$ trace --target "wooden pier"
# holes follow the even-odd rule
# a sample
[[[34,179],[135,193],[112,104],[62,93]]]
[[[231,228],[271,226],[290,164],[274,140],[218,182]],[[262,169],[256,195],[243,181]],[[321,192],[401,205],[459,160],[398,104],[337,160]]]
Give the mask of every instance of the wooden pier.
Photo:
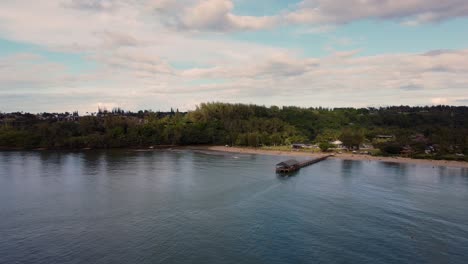
[[[324,160],[334,155],[327,155],[317,158],[300,162],[296,160],[293,160],[293,159],[281,162],[276,165],[276,172],[279,173],[288,173],[292,172],[297,171],[302,168],[319,162]]]

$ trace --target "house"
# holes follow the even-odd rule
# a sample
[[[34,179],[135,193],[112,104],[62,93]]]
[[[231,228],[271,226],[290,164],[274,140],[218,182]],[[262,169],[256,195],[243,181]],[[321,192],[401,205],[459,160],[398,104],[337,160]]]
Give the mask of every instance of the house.
[[[335,141],[329,143],[331,144],[335,147],[333,148],[343,148],[343,142],[339,140],[335,140]]]
[[[410,157],[413,153],[413,149],[409,146],[404,146],[401,151],[400,154],[401,156],[406,157]]]
[[[299,143],[294,143],[290,146],[294,149],[297,149],[312,148],[313,146],[309,144]]]
[[[392,135],[377,135],[376,134],[375,139],[384,139],[389,140],[394,138],[394,136]]]
[[[298,143],[294,143],[293,145],[292,143],[292,148],[295,149],[301,149],[306,147],[306,145],[304,144]]]
[[[436,152],[435,148],[432,146],[427,146],[425,149],[425,154],[431,154]]]
[[[368,144],[364,143],[360,145],[360,149],[365,150],[375,149],[374,148],[372,144]]]

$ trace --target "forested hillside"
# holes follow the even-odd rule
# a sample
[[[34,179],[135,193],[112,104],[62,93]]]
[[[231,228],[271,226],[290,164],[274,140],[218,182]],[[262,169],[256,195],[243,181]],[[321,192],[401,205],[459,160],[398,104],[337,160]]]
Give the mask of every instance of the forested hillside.
[[[340,139],[347,148],[356,149],[363,144],[371,144],[380,149],[382,154],[398,154],[406,149],[409,154],[415,156],[429,154],[439,156],[454,154],[468,154],[468,107],[437,106],[429,107],[412,107],[404,106],[380,108],[333,108],[270,107],[243,104],[205,103],[200,105],[193,111],[182,113],[175,111],[164,113],[148,111],[128,112],[118,109],[109,112],[103,111],[87,116],[80,116],[76,113],[47,113],[39,114],[17,113],[0,113],[0,146],[5,149],[29,149],[40,148],[63,149],[100,148],[144,147],[164,145],[221,144],[244,146],[260,146],[289,145],[293,143],[315,143],[325,145],[334,140]],[[378,135],[387,135],[390,139],[381,140]]]

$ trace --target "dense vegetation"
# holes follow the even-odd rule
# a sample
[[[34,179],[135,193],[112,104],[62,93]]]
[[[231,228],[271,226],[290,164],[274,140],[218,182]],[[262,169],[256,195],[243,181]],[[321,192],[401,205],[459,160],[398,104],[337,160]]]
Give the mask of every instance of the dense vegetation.
[[[38,114],[18,113],[0,114],[0,147],[29,149],[40,148],[62,149],[139,147],[166,145],[214,144],[246,146],[287,145],[294,143],[317,143],[325,150],[331,148],[330,141],[340,139],[348,149],[357,149],[364,144],[372,145],[380,150],[380,154],[389,155],[404,153],[410,156],[422,158],[428,157],[443,158],[457,157],[464,159],[463,154],[468,155],[468,107],[437,106],[429,107],[410,107],[406,106],[379,108],[329,108],[269,107],[253,105],[217,103],[206,103],[187,113],[175,111],[164,113],[148,111],[128,112],[117,109],[110,112],[101,110],[95,114],[87,116],[80,116],[76,113],[52,114],[48,113]],[[390,135],[391,138],[383,139],[377,135]]]

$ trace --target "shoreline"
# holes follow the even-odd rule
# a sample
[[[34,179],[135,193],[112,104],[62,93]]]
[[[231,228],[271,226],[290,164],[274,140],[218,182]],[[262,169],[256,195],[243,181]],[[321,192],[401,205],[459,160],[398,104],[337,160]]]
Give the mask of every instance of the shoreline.
[[[344,153],[340,154],[335,153],[331,159],[352,160],[367,161],[390,162],[395,163],[414,164],[421,165],[440,166],[447,167],[468,168],[468,162],[443,160],[436,160],[416,159],[400,157],[385,157]],[[279,156],[300,157],[319,157],[328,153],[312,153],[289,151],[270,150],[240,147],[211,146],[186,146],[177,148],[183,149],[207,151],[213,151],[231,153],[250,154]]]
[[[171,149],[175,149],[201,151],[208,151],[228,153],[266,155],[292,157],[313,157],[317,158],[326,154],[333,154],[331,153],[324,153],[322,152],[312,153],[296,151],[278,150],[270,150],[247,147],[229,147],[221,146],[199,145],[189,145],[185,146],[169,145],[164,145],[160,146],[156,146],[153,148],[143,148],[139,147],[133,148],[113,148],[120,150],[125,149],[135,151],[154,151]],[[345,153],[332,153],[335,155],[331,159],[351,160],[362,161],[372,161],[396,163],[411,164],[462,168],[468,168],[468,162],[462,161],[440,160],[416,159],[401,157],[391,157],[375,156]],[[38,148],[34,149],[29,149],[25,151],[85,151],[106,150],[114,150],[112,149],[99,149],[87,148],[70,150],[68,149],[57,149]],[[26,149],[16,148],[0,148],[0,151],[24,151]]]

